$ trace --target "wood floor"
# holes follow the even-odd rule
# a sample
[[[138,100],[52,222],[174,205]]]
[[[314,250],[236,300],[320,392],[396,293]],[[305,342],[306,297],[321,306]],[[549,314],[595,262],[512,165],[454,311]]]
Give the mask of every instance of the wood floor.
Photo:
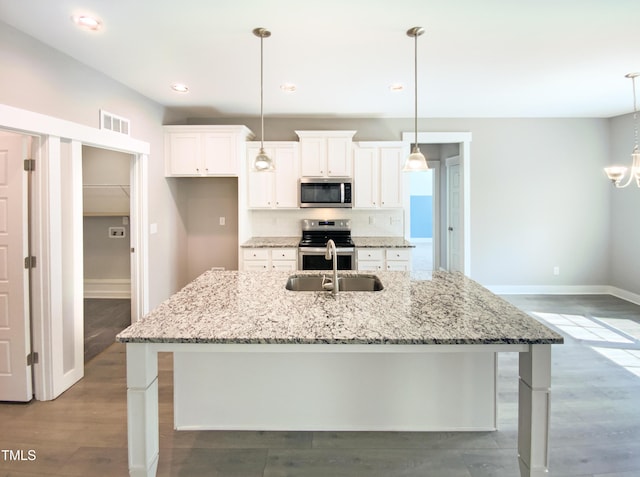
[[[517,413],[517,355],[506,352],[499,359],[499,430],[495,432],[447,433],[251,432],[177,432],[172,430],[172,356],[164,353],[160,358],[160,451],[159,476],[308,477],[514,477],[518,476],[516,443]],[[77,476],[127,476],[126,390],[124,345],[114,344],[87,364],[85,378],[53,402],[34,402],[27,404],[0,404],[0,477]],[[639,342],[625,334],[625,343],[587,341],[566,335],[566,343],[553,348],[553,370],[550,461],[552,477],[634,477],[640,475],[640,377],[594,350],[592,346],[635,351],[640,350]],[[598,322],[597,318],[617,318],[620,323],[640,324],[640,307],[609,296],[512,296],[507,299],[526,311],[585,318],[586,322]],[[8,450],[23,451],[24,460],[10,460]]]
[[[84,360],[85,364],[102,352],[109,346],[114,343],[116,335],[131,324],[131,303],[130,299],[90,299],[84,298]]]

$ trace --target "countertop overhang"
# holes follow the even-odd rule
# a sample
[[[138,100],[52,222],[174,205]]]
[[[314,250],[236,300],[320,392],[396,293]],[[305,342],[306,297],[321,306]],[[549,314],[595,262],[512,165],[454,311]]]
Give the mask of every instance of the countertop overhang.
[[[385,288],[377,292],[341,292],[336,296],[326,292],[300,292],[285,290],[285,283],[292,272],[208,271],[186,286],[146,316],[119,334],[116,340],[125,343],[209,343],[232,344],[390,344],[414,345],[487,344],[561,344],[563,337],[461,273],[435,272],[421,278],[408,272],[376,272]],[[358,273],[340,271],[340,276]],[[319,274],[299,271],[294,274]]]

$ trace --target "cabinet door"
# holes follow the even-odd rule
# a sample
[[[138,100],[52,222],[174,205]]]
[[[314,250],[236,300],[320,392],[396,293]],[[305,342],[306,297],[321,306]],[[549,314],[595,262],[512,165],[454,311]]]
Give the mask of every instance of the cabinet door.
[[[351,152],[352,138],[331,138],[331,137],[327,139],[326,151],[327,168],[326,175],[336,177],[349,177],[352,175],[351,158]]]
[[[311,138],[300,138],[300,151],[301,175],[305,177],[323,177],[326,173],[326,138]]]
[[[167,148],[166,153],[168,154],[169,166],[167,171],[167,175],[179,175],[192,176],[201,174],[200,168],[201,148],[201,135],[198,133],[172,133],[167,136]]]
[[[358,264],[358,270],[361,271],[379,271],[383,269],[383,262],[381,261],[359,261]]]
[[[251,165],[248,166],[248,204],[249,208],[272,208],[274,205],[274,172],[257,172],[251,170]],[[253,159],[259,152],[259,147],[249,146],[247,150],[248,163],[251,164]],[[265,152],[273,159],[273,150],[269,148],[265,148]]]
[[[276,147],[273,158],[276,166],[275,175],[275,206],[282,208],[299,208],[298,191],[299,165],[298,161],[297,148],[294,144],[290,146],[282,146]]]
[[[354,151],[354,208],[370,208],[377,207],[378,197],[378,167],[377,150],[374,148],[355,148]]]
[[[295,271],[297,268],[297,262],[294,260],[281,260],[279,261],[272,261],[272,268],[273,270],[284,271]]]
[[[203,158],[204,174],[213,175],[234,176],[238,176],[238,157],[236,149],[236,138],[234,134],[221,132],[219,133],[204,133],[202,138],[203,148]]]
[[[263,260],[256,260],[254,261],[245,261],[243,266],[244,270],[251,271],[265,271],[269,269],[268,267],[268,263],[270,263],[266,260],[262,261]]]
[[[402,148],[397,148],[380,148],[380,206],[384,208],[400,208],[403,206],[402,195],[402,156],[403,152]]]
[[[411,271],[410,262],[404,261],[391,261],[387,262],[387,271]]]

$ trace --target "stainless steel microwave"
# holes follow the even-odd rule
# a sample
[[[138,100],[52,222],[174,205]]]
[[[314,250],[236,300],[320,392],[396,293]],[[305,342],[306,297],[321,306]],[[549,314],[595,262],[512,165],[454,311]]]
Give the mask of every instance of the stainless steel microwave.
[[[351,208],[353,195],[353,183],[351,178],[302,178],[300,181],[300,193],[299,195],[301,208]]]

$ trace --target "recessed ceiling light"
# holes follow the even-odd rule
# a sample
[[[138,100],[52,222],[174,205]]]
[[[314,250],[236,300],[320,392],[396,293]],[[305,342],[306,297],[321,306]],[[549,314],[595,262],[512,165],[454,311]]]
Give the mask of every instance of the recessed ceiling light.
[[[189,90],[188,86],[184,84],[180,83],[175,83],[171,85],[171,89],[176,92],[181,93],[187,93]]]
[[[94,17],[87,15],[75,15],[71,17],[73,22],[79,27],[86,30],[95,31],[99,30],[102,26],[102,22],[98,19]]]
[[[399,92],[404,90],[404,85],[400,83],[394,83],[389,86],[390,91],[395,92]]]
[[[285,83],[280,86],[280,89],[286,92],[294,92],[297,90],[297,86],[295,84],[289,83]]]

